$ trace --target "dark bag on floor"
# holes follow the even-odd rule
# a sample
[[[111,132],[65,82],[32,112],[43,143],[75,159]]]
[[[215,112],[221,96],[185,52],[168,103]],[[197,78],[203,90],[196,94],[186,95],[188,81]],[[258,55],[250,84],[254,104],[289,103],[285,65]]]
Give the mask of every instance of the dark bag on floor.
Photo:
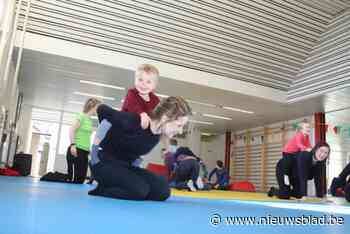
[[[32,159],[32,155],[30,154],[19,153],[14,156],[13,166],[12,168],[20,173],[21,176],[27,176],[30,174],[31,170]]]
[[[69,183],[68,179],[68,175],[63,173],[57,172],[50,172],[46,174],[40,178],[41,181],[45,181],[58,182],[64,182]]]

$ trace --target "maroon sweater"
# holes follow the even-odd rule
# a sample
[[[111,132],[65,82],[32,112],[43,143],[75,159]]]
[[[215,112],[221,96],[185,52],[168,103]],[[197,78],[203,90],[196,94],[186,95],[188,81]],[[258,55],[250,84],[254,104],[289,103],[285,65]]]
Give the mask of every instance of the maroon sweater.
[[[143,99],[139,94],[139,93],[136,88],[131,88],[133,89],[129,89],[127,95],[125,99],[122,107],[122,111],[135,113],[140,114],[144,112],[148,114],[153,111],[153,109],[157,106],[160,101],[159,99],[153,92],[149,93],[150,100],[148,102]]]

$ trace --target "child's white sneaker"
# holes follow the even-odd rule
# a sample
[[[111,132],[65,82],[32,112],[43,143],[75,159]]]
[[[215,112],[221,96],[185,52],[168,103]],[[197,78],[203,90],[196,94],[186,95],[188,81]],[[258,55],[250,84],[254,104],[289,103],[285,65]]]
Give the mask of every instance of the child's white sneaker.
[[[195,188],[192,180],[189,180],[187,183],[187,185],[190,191],[194,192],[198,190]]]

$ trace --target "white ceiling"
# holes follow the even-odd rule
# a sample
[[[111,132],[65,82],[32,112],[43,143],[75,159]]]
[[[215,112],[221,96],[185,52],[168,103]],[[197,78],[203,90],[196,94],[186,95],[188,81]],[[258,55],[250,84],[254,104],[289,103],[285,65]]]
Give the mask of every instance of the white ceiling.
[[[321,34],[327,29],[327,25],[338,15],[350,6],[350,2],[346,0],[245,0],[230,1],[226,0],[122,0],[118,1],[102,0],[54,0],[32,0],[27,31],[34,33],[44,35],[78,43],[120,52],[203,71],[234,79],[250,82],[282,90],[287,90],[295,79],[297,74],[311,50],[318,42]]]
[[[116,98],[112,101],[105,101],[106,103],[115,107],[120,107],[122,99],[126,92],[109,88],[99,87],[80,83],[79,80],[86,80],[130,88],[133,84],[133,71],[126,70],[54,55],[46,54],[28,50],[24,50],[19,79],[20,90],[24,95],[25,104],[73,112],[81,111],[82,105],[68,103],[71,101],[84,102],[87,97],[72,94],[76,91]],[[179,95],[191,100],[217,105],[223,105],[253,111],[253,115],[195,104],[191,104],[193,111],[198,112],[193,118],[200,121],[213,122],[215,125],[205,125],[199,124],[198,127],[204,132],[221,133],[227,130],[235,130],[258,126],[282,120],[287,120],[313,114],[318,111],[327,111],[349,107],[350,90],[345,90],[310,99],[305,101],[289,105],[274,102],[259,98],[192,84],[161,77],[157,93],[168,95]],[[222,120],[201,116],[199,113],[204,113],[230,117],[233,121]]]
[[[111,1],[107,0],[33,0],[27,30],[33,33],[100,48],[185,67],[286,91],[294,80],[304,61],[332,19],[350,7],[350,0],[238,0],[234,1],[222,0],[154,0],[150,1],[132,0]],[[84,102],[86,97],[74,95],[76,91],[112,97],[116,100],[105,102],[115,107],[119,107],[126,91],[98,87],[79,83],[80,79],[127,87],[133,86],[133,71],[28,50],[24,50],[20,73],[20,89],[24,94],[24,103],[37,106],[75,112],[81,110],[81,105],[68,103],[71,101]],[[231,117],[232,121],[213,119],[197,114],[193,119],[214,123],[214,125],[197,125],[205,132],[221,133],[227,130],[237,130],[309,115],[319,111],[329,111],[349,107],[349,88],[289,105],[237,93],[216,89],[175,80],[170,77],[161,77],[158,93],[169,95],[178,95],[196,101],[218,105],[227,106],[253,111],[252,115],[195,104],[191,104],[195,112]]]

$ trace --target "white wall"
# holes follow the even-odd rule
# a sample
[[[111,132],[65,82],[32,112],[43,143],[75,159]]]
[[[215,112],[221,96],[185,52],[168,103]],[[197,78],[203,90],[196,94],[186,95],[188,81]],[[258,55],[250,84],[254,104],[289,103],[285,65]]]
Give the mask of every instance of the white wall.
[[[1,32],[0,43],[0,105],[3,105],[9,112],[8,121],[5,130],[9,131],[9,126],[16,120],[14,119],[16,108],[16,104],[18,93],[18,89],[17,82],[15,79],[15,66],[12,60],[12,47],[11,41],[13,33],[12,32],[14,20],[15,1],[7,1],[1,1],[1,14],[3,14],[1,17],[1,22],[0,28]],[[7,138],[7,140],[4,146],[4,151],[0,159],[2,163],[7,160],[7,148],[10,142],[12,143],[10,154],[10,161],[11,163],[14,151],[13,143],[15,144],[16,135],[14,134],[12,139]]]
[[[201,131],[196,128],[195,128],[190,132],[192,133],[187,136],[187,140],[189,148],[193,151],[194,154],[199,155],[201,154]]]
[[[7,100],[5,98],[4,100],[5,91],[8,87],[7,77],[6,79],[5,76],[5,70],[9,56],[9,54],[11,47],[11,40],[13,24],[13,12],[15,8],[15,6],[14,1],[5,0],[2,0],[0,4],[1,5],[0,14],[0,29],[1,33],[0,42],[0,104],[4,104],[3,102]]]
[[[161,68],[161,75],[168,78],[219,89],[229,91],[233,91],[237,93],[247,94],[248,93],[253,96],[259,97],[279,102],[284,102],[286,99],[286,92],[279,90],[250,83],[213,74],[166,63],[148,59],[146,59],[131,55],[84,45],[58,39],[52,37],[48,37],[30,33],[26,33],[24,48],[41,52],[68,57],[80,60],[116,67],[133,70],[140,64],[149,63]],[[20,40],[18,40],[16,45],[20,45]],[[200,79],[193,79],[193,77],[200,77]]]
[[[9,129],[10,124],[14,122],[15,113],[16,109],[16,102],[18,93],[18,89],[15,89],[16,92],[14,93],[11,92],[14,80],[15,68],[13,64],[14,63],[11,63],[9,69],[8,82],[6,82],[6,87],[3,93],[1,94],[0,92],[0,105],[4,105],[7,110],[9,111],[8,113],[7,132]],[[5,162],[7,158],[7,148],[9,145],[9,133],[7,139],[7,140],[4,146],[4,151],[1,158],[0,159],[1,162]],[[11,146],[11,150],[15,148]],[[17,88],[17,84],[15,87]]]
[[[225,134],[221,135],[215,136],[209,138],[205,141],[201,141],[201,152],[200,156],[205,163],[209,173],[216,165],[216,161],[218,160],[225,161]]]
[[[18,133],[20,137],[20,142],[18,147],[18,151],[22,151],[25,153],[29,153],[29,145],[30,141],[27,140],[32,136],[30,136],[31,132],[31,119],[32,107],[27,105],[22,105],[21,115],[18,124]]]

